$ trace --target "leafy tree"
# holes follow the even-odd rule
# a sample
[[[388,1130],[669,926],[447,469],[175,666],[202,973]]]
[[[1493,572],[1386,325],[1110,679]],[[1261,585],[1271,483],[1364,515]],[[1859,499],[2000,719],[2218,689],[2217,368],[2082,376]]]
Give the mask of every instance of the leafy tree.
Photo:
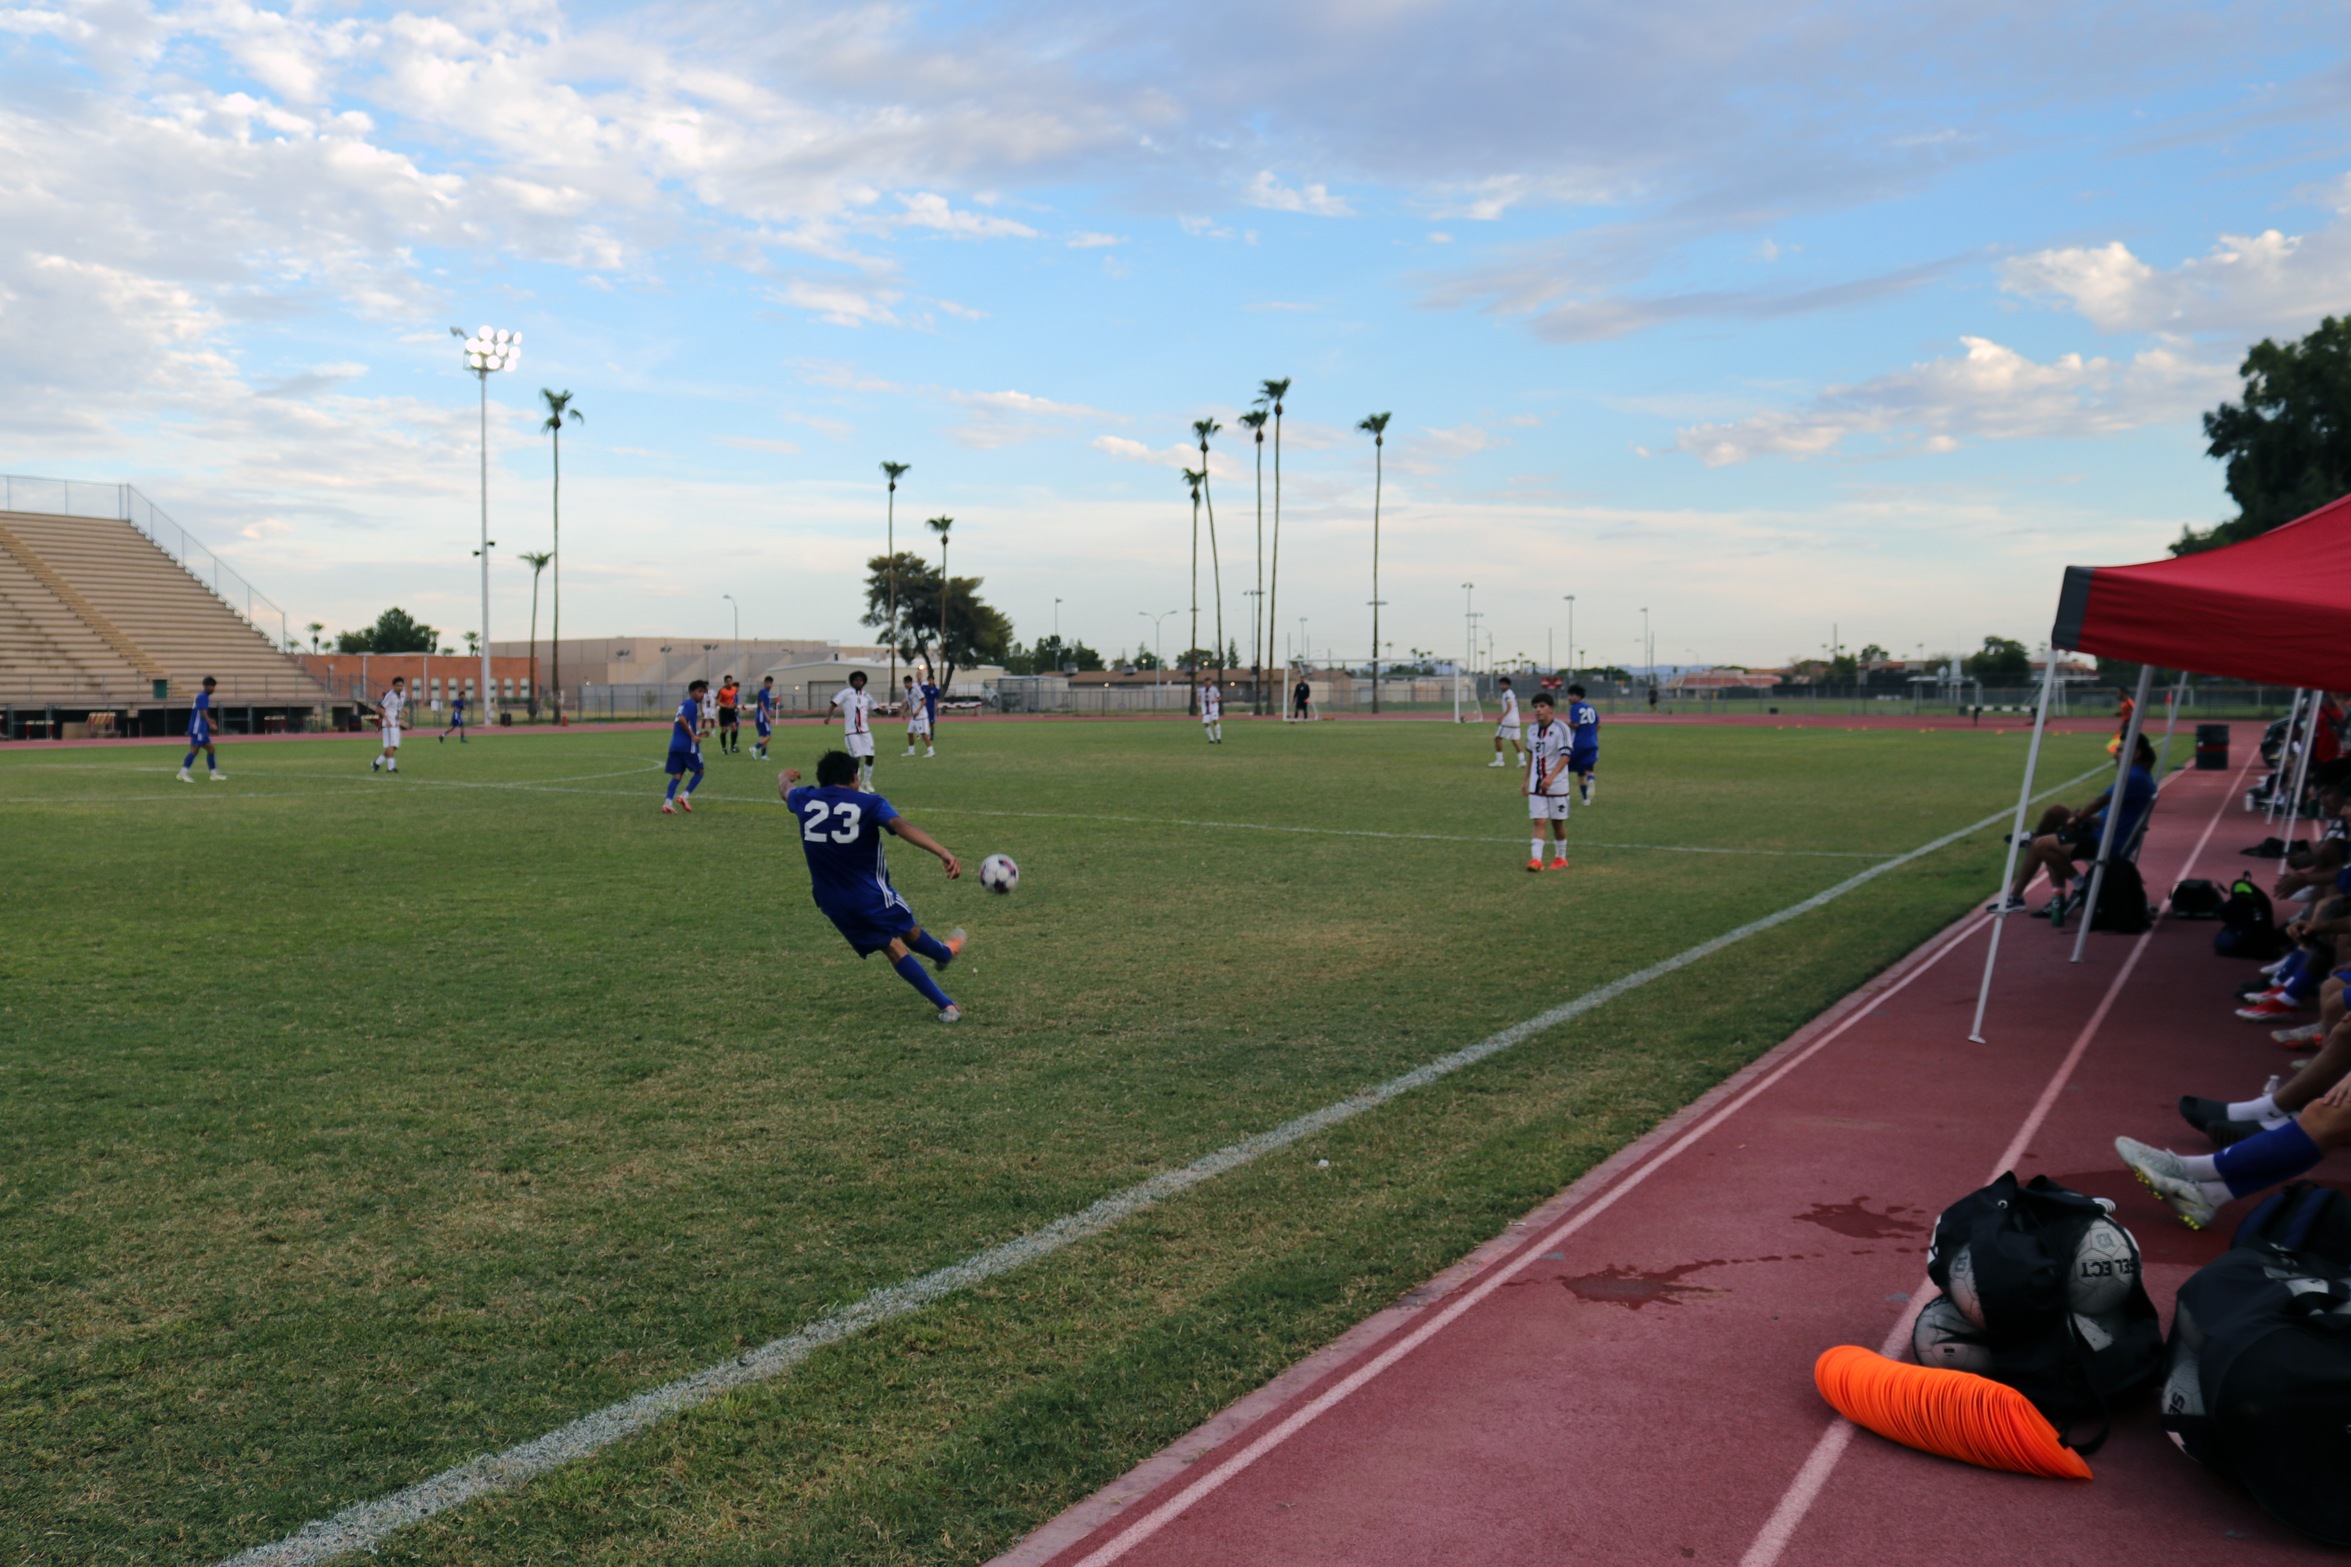
[[[1048,634],[1026,649],[1015,641],[1003,661],[1008,674],[1049,674],[1061,672],[1073,664],[1079,671],[1095,671],[1104,668],[1103,655],[1079,641],[1065,643],[1057,634]]]
[[[380,654],[428,653],[434,650],[438,633],[435,628],[417,622],[404,609],[394,606],[381,613],[372,627],[339,632],[336,641],[337,652]]]
[[[888,624],[892,580],[894,576],[899,630],[896,651],[903,658],[922,661],[939,673],[941,690],[949,689],[956,669],[1008,660],[1013,647],[1011,620],[978,597],[983,578],[952,578],[946,581],[947,633],[941,638],[941,574],[938,568],[910,552],[870,558],[862,624],[879,629]]]
[[[2281,344],[2266,338],[2251,349],[2239,368],[2245,384],[2242,403],[2226,403],[2203,416],[2209,455],[2226,463],[2226,486],[2240,514],[2207,530],[2186,529],[2171,548],[2174,555],[2185,555],[2254,537],[2351,492],[2351,316],[2325,318],[2317,329],[2299,341]]]
[[[1171,667],[1188,672],[1196,672],[1214,668],[1219,662],[1219,654],[1212,648],[1195,646],[1178,655],[1171,663]]]
[[[1970,656],[1963,662],[1966,674],[1990,684],[2022,685],[2031,683],[2032,671],[2028,649],[2020,642],[1997,636],[1987,636],[1979,653]]]
[[[530,687],[526,713],[533,720],[537,717],[540,688],[536,663],[536,625],[538,614],[540,577],[547,567],[556,557],[553,551],[543,552],[523,552],[518,559],[532,567],[532,611],[530,641]],[[559,669],[559,649],[556,655]]]
[[[1132,659],[1130,667],[1138,671],[1147,671],[1156,670],[1161,667],[1158,657],[1148,648],[1138,649]]]
[[[1209,532],[1216,634],[1215,641],[1220,646],[1227,642],[1222,617],[1221,569],[1210,481],[1210,438],[1224,428],[1211,416],[1193,421],[1192,429],[1197,439],[1202,458],[1202,467],[1199,473],[1199,495],[1206,507]]]
[[[1890,660],[1892,656],[1887,649],[1874,643],[1865,644],[1856,657],[1864,664],[1882,663]]]

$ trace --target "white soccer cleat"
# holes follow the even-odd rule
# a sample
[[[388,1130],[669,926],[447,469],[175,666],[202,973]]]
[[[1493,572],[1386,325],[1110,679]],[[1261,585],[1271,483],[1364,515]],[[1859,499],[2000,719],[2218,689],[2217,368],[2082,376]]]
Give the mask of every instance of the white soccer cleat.
[[[956,1005],[951,1003],[937,1012],[937,1020],[943,1023],[953,1023],[959,1021],[962,1015],[960,1008]]]
[[[184,783],[191,783],[194,781],[190,773],[187,769],[184,768],[177,773],[177,781]]]
[[[209,774],[211,781],[217,782],[226,780],[227,776],[226,774],[217,770],[212,770]]]
[[[2134,1175],[2170,1207],[2176,1216],[2191,1229],[2202,1230],[2213,1222],[2218,1207],[2206,1196],[2202,1184],[2187,1175],[2178,1155],[2125,1137],[2116,1138],[2115,1148]]]

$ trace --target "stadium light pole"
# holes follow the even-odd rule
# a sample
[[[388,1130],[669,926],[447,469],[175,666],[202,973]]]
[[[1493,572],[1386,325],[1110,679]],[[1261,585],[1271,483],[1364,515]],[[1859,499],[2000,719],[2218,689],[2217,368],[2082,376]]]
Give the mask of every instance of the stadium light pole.
[[[492,674],[489,615],[490,546],[487,534],[487,444],[486,391],[488,375],[513,369],[519,363],[521,332],[483,326],[470,339],[461,328],[452,326],[449,331],[462,342],[466,368],[477,376],[480,388],[480,582],[481,605],[480,676],[484,717],[495,713],[496,689]]]
[[[731,656],[739,672],[741,663],[740,652],[740,615],[739,604],[731,593],[725,593],[720,596],[733,607],[733,648]]]
[[[1180,611],[1172,610],[1156,614],[1149,612],[1137,612],[1141,616],[1154,620],[1154,629],[1155,689],[1164,689],[1165,682],[1164,677],[1165,673],[1160,632],[1163,619]]]
[[[1575,594],[1565,595],[1565,601],[1568,606],[1569,630],[1570,676],[1574,675],[1576,663],[1576,648],[1574,618]]]

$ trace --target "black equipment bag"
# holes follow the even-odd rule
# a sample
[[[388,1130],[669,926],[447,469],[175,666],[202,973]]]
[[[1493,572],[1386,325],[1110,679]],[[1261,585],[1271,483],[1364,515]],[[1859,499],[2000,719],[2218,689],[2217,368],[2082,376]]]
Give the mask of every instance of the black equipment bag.
[[[2066,1291],[2078,1248],[2091,1224],[2112,1217],[2106,1204],[2040,1176],[2023,1185],[2009,1172],[1945,1210],[1937,1220],[1928,1258],[1929,1278],[1951,1296],[1953,1259],[1966,1247],[1982,1319],[1982,1342],[1992,1361],[1987,1375],[2023,1393],[2077,1451],[2093,1454],[2105,1439],[2109,1412],[2118,1400],[2152,1383],[2161,1374],[2163,1341],[2159,1317],[2136,1274],[2121,1308],[2095,1320],[2071,1312]],[[2094,1419],[2100,1428],[2088,1441],[2072,1440],[2071,1427]]]
[[[2169,911],[2174,919],[2207,920],[2220,918],[2226,902],[2226,895],[2218,884],[2204,878],[2186,878],[2176,884],[2170,896]]]
[[[2214,950],[2219,955],[2268,961],[2280,955],[2286,943],[2275,922],[2274,908],[2268,896],[2248,878],[2239,877],[2231,887],[2221,912],[2223,929],[2215,933]]]
[[[2165,1428],[2189,1456],[2242,1484],[2262,1507],[2283,1522],[2332,1544],[2351,1546],[2351,1267],[2325,1247],[2351,1245],[2351,1207],[2339,1193],[2298,1181],[2263,1204],[2246,1222],[2229,1252],[2194,1275],[2181,1289],[2175,1313],[2161,1412]],[[2280,1245],[2279,1236],[2300,1236],[2300,1247]]]
[[[2089,925],[2092,930],[2131,934],[2143,933],[2153,925],[2151,910],[2144,883],[2136,863],[2119,859],[2109,863],[2099,887],[2097,907],[2091,911]]]

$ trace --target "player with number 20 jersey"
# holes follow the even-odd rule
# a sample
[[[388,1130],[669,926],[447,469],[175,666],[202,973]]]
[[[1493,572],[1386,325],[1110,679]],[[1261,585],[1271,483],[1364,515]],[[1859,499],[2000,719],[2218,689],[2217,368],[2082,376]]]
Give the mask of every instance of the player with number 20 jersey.
[[[956,1022],[961,1011],[922,967],[918,957],[929,957],[942,972],[961,950],[965,937],[959,928],[942,941],[923,932],[908,903],[890,882],[881,838],[885,831],[939,857],[950,880],[959,876],[961,867],[951,852],[899,814],[882,796],[859,788],[859,760],[842,751],[830,751],[818,760],[816,785],[797,787],[802,774],[788,767],[779,778],[779,792],[799,824],[801,843],[809,870],[814,900],[861,958],[886,950],[897,972],[937,1007],[940,1021]]]

